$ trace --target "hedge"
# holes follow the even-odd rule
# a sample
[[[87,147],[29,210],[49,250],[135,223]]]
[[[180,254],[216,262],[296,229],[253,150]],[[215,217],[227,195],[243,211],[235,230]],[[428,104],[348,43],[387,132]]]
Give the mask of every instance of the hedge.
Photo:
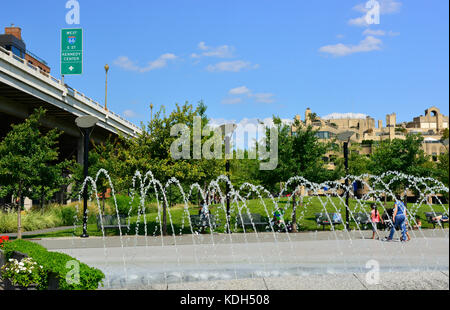
[[[103,280],[105,276],[103,272],[97,269],[80,262],[74,258],[66,254],[55,252],[50,252],[44,247],[38,244],[29,241],[21,240],[17,240],[4,243],[2,249],[7,260],[12,257],[14,251],[20,252],[29,256],[40,265],[42,265],[44,269],[48,274],[52,273],[56,274],[59,281],[59,289],[64,290],[94,290],[98,289],[99,285],[103,285]],[[80,267],[80,279],[79,284],[68,284],[66,280],[66,275],[69,270],[66,266],[66,262],[74,260],[78,262]],[[44,283],[38,283],[38,289],[48,289],[48,277]]]

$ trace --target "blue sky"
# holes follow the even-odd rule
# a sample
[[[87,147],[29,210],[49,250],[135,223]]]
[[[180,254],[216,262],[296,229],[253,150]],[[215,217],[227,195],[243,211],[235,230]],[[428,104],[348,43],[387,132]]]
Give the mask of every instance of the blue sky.
[[[297,114],[303,115],[308,106],[321,117],[333,113],[363,113],[384,121],[386,114],[396,112],[398,121],[408,121],[421,114],[430,106],[437,106],[444,114],[449,115],[449,3],[445,0],[381,0],[380,25],[361,25],[366,0],[271,1],[267,0],[188,0],[166,1],[130,0],[126,1],[78,0],[81,7],[81,22],[79,26],[66,24],[66,0],[40,0],[42,1],[4,2],[0,11],[0,26],[4,27],[14,23],[22,28],[22,34],[29,50],[46,60],[52,68],[52,75],[59,78],[60,28],[84,28],[84,75],[65,77],[68,84],[99,102],[104,102],[104,66],[107,62],[111,68],[108,75],[108,107],[137,124],[150,120],[149,103],[153,103],[157,110],[162,104],[170,112],[176,103],[204,101],[208,108],[208,116],[217,120],[264,119],[276,115],[289,120]]]

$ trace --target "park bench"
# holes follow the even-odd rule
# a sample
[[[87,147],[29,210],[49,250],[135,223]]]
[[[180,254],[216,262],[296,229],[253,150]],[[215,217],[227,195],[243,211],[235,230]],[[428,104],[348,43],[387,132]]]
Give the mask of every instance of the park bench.
[[[210,214],[208,219],[207,217],[203,217],[200,215],[190,215],[190,219],[192,227],[195,228],[200,228],[203,230],[207,227],[215,228],[219,226],[216,220],[215,215]]]
[[[101,231],[101,224],[103,220],[103,228],[106,229],[119,229],[119,222],[117,216],[118,215],[103,215],[102,218],[99,214],[97,217],[97,229]],[[120,221],[120,226],[123,230],[123,228],[127,228],[128,229],[127,217],[123,215],[119,215]]]
[[[443,213],[437,212],[426,212],[425,215],[428,223],[433,224],[433,228],[435,228],[436,224],[441,224],[443,228],[446,222],[448,225],[448,221],[439,220],[435,219],[438,216],[443,216]]]
[[[367,228],[367,224],[368,226],[371,222],[369,217],[367,213],[361,212],[357,212],[359,213],[355,213],[354,216],[355,221],[358,225],[362,225],[364,228],[365,229]]]
[[[328,215],[325,213],[316,213],[315,215],[317,224],[322,225],[324,231],[326,225],[333,225],[333,226],[337,225],[342,224],[342,218],[340,214],[338,213],[329,213]]]
[[[262,221],[261,216],[262,215],[254,213],[250,214],[251,218],[250,218],[248,214],[244,213],[242,213],[242,218],[238,214],[237,219],[237,225],[241,227],[254,227],[258,230],[258,227],[265,227],[269,224],[266,222]]]

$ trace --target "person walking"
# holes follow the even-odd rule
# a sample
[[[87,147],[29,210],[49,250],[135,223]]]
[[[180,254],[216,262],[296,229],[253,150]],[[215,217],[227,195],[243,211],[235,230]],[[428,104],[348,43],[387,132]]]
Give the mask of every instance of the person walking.
[[[397,199],[394,206],[393,216],[392,217],[393,225],[391,229],[390,234],[387,241],[391,241],[395,232],[395,231],[398,226],[401,230],[401,232],[402,236],[401,241],[406,242],[404,241],[409,241],[410,238],[407,238],[407,234],[406,221],[407,212],[406,207],[403,202],[398,199]]]

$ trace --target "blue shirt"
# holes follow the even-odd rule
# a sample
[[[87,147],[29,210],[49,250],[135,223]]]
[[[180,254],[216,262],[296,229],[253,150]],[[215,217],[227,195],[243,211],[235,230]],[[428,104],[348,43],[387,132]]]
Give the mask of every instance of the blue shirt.
[[[396,201],[395,205],[397,208],[397,215],[404,215],[406,210],[406,207],[403,202],[399,201]]]

